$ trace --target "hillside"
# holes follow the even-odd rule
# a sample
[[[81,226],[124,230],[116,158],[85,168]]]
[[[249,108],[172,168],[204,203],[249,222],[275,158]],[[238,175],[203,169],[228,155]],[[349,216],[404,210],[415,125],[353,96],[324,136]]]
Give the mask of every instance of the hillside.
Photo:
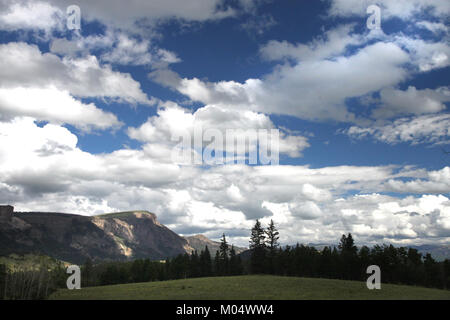
[[[48,270],[52,270],[57,268],[61,266],[67,267],[69,264],[65,262],[56,260],[56,259],[43,255],[27,254],[20,256],[16,254],[11,254],[8,256],[0,256],[0,265],[5,265],[8,270],[13,271],[19,270],[22,271],[26,271],[39,270],[45,266]]]
[[[196,235],[192,236],[184,237],[187,241],[190,247],[191,247],[199,252],[205,249],[206,245],[207,246],[209,251],[212,256],[219,250],[220,246],[220,242],[214,241],[209,239],[203,235]],[[235,252],[238,254],[246,250],[245,248],[237,247],[233,247],[235,248]]]
[[[84,263],[88,257],[94,260],[123,260],[139,258],[164,259],[178,254],[193,251],[186,240],[158,222],[155,214],[145,211],[131,211],[120,213],[106,214],[92,217],[69,214],[38,212],[15,212],[12,218],[6,221],[0,219],[0,256],[5,256],[13,253],[18,254],[39,253],[61,260],[79,264]]]
[[[430,299],[434,300],[441,299],[450,300],[450,291],[408,286],[382,284],[382,290],[368,290],[364,282],[308,278],[271,276],[254,276],[245,276],[204,278],[141,283],[85,288],[78,290],[72,290],[62,289],[53,294],[49,299],[74,300],[88,300],[93,299],[108,300],[112,299],[174,300],[182,299],[191,300],[253,300],[257,299],[268,300],[300,300],[323,299],[349,300],[396,299]]]
[[[411,247],[416,249],[423,254],[430,253],[432,257],[438,261],[442,261],[446,259],[450,259],[450,245],[448,244],[446,245],[431,245],[411,246]]]

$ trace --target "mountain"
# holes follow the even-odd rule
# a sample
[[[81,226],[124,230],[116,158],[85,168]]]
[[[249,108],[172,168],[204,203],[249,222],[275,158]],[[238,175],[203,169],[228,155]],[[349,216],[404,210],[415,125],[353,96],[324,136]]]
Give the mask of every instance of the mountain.
[[[450,245],[446,244],[448,245],[429,245],[411,246],[411,247],[416,249],[425,256],[426,253],[430,253],[433,258],[438,261],[442,261],[446,259],[450,259]]]
[[[219,250],[220,246],[220,242],[214,241],[213,241],[209,239],[203,235],[196,235],[192,236],[184,237],[187,241],[190,247],[191,247],[199,252],[205,249],[207,245],[210,252],[211,256],[214,256],[217,250]],[[237,247],[235,245],[235,252],[238,254],[246,250],[245,248]]]
[[[79,264],[84,263],[88,257],[94,260],[125,260],[139,258],[163,259],[187,252],[191,252],[193,248],[189,246],[188,241],[158,222],[155,214],[145,211],[130,211],[89,217],[71,214],[40,212],[16,212],[11,216],[0,218],[0,257],[13,253],[23,254],[30,253],[44,254],[60,260]]]
[[[444,244],[442,245],[409,245],[411,246],[406,245],[403,247],[409,247],[418,250],[424,257],[429,252],[433,258],[438,261],[443,261],[446,259],[450,259],[450,244]],[[337,249],[338,245],[336,244],[324,244],[312,243],[308,243],[307,245],[315,248],[321,252],[326,245],[331,248],[336,247]],[[291,247],[295,247],[295,245],[291,245]],[[397,247],[399,245],[394,245]],[[360,246],[357,247],[360,248]]]

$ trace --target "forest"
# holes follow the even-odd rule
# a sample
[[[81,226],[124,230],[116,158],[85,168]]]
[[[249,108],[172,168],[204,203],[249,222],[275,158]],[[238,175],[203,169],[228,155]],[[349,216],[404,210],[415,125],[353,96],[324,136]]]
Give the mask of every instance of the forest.
[[[249,246],[249,250],[237,255],[233,246],[229,244],[224,233],[221,240],[220,250],[212,254],[207,247],[202,251],[183,254],[163,261],[152,261],[148,259],[140,259],[129,261],[94,262],[89,258],[81,267],[81,287],[144,282],[203,277],[230,276],[249,274],[259,274],[366,281],[368,275],[366,271],[368,266],[375,265],[380,266],[382,283],[402,284],[446,289],[450,289],[450,260],[437,261],[428,253],[423,255],[416,249],[383,244],[370,247],[365,246],[357,247],[351,233],[341,236],[338,246],[327,246],[320,250],[313,247],[300,244],[283,247],[279,245],[279,232],[272,220],[266,228],[257,220],[251,231]],[[63,264],[58,264],[50,270],[46,265],[36,270],[10,270],[4,265],[0,265],[0,299],[44,299],[58,288],[65,288],[67,276]]]

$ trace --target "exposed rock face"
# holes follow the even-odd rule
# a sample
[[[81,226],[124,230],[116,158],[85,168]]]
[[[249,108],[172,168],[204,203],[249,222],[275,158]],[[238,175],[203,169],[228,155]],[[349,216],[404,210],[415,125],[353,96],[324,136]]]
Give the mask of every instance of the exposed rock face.
[[[94,260],[123,260],[139,258],[162,259],[193,250],[186,240],[159,223],[154,214],[144,211],[137,211],[103,215],[91,217],[68,214],[32,212],[28,213],[15,213],[13,218],[9,221],[0,221],[0,256],[12,253],[41,253],[62,260],[79,264],[84,263],[88,257]]]
[[[219,250],[220,246],[220,242],[214,241],[213,241],[209,239],[203,235],[193,235],[195,236],[184,237],[187,241],[190,247],[191,247],[199,252],[200,253],[203,249],[204,251],[207,245],[210,252],[211,256],[214,256],[217,250]],[[236,254],[238,254],[242,252],[247,249],[238,247],[234,247]],[[231,245],[230,243],[230,247],[231,249]]]

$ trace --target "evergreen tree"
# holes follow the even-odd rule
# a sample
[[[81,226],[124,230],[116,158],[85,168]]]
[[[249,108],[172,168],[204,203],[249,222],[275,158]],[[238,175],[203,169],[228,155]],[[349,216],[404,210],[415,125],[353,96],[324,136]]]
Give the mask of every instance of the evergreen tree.
[[[425,285],[427,286],[434,287],[438,287],[441,285],[440,276],[440,272],[439,267],[436,262],[432,257],[431,254],[427,253],[424,258],[425,278]]]
[[[204,251],[201,251],[200,258],[200,268],[201,276],[207,277],[212,275],[212,265],[211,256],[209,251],[208,246],[206,246]]]
[[[83,284],[81,285],[86,287],[91,285],[93,281],[93,264],[91,259],[89,258],[87,258],[83,267],[82,271],[82,275],[83,275],[81,279],[83,283]]]
[[[143,282],[145,281],[144,276],[144,264],[142,260],[140,259],[138,259],[133,261],[130,269],[131,277],[131,281],[134,282]]]
[[[319,274],[323,277],[328,278],[332,278],[333,274],[334,263],[331,249],[327,246],[325,246],[322,251],[321,254],[319,268]]]
[[[189,267],[190,265],[189,276],[190,277],[199,277],[201,273],[200,268],[200,259],[196,249],[194,250],[191,255],[190,260]]]
[[[275,251],[279,245],[278,243],[279,237],[279,233],[277,229],[274,224],[273,220],[271,220],[270,223],[265,232],[266,238],[266,245],[270,252],[271,251]]]
[[[223,236],[221,240],[221,244],[219,250],[219,273],[222,275],[227,275],[229,272],[229,246],[226,240],[225,234],[223,234]]]
[[[350,232],[348,235],[349,236],[342,235],[338,248],[343,252],[351,254],[356,254],[357,252],[357,248],[354,244],[354,241],[352,236]]]
[[[256,220],[255,226],[251,229],[250,248],[252,251],[251,255],[250,268],[252,273],[265,273],[265,258],[266,254],[265,237],[265,233],[259,221],[260,220]]]
[[[277,249],[279,245],[278,242],[279,237],[279,233],[277,229],[274,224],[273,220],[271,220],[269,225],[265,231],[266,238],[265,242],[268,250],[267,263],[267,271],[272,275],[275,271],[275,266]]]
[[[238,275],[242,274],[243,271],[242,262],[239,255],[237,257],[233,244],[230,251],[230,258],[229,262],[230,268],[230,275]]]
[[[450,260],[446,259],[443,263],[444,273],[444,289],[450,289]]]
[[[360,274],[358,265],[357,248],[354,244],[354,241],[351,233],[348,233],[348,236],[342,235],[340,242],[338,246],[341,252],[341,265],[343,273],[342,274],[344,279],[354,280],[358,279]]]
[[[221,271],[220,268],[220,255],[219,250],[217,250],[215,255],[214,262],[214,272],[215,276],[219,276]]]
[[[371,261],[370,253],[370,249],[366,246],[362,246],[358,254],[359,262],[359,272],[360,272],[358,280],[362,280],[367,277],[366,272],[368,266],[373,264]]]

